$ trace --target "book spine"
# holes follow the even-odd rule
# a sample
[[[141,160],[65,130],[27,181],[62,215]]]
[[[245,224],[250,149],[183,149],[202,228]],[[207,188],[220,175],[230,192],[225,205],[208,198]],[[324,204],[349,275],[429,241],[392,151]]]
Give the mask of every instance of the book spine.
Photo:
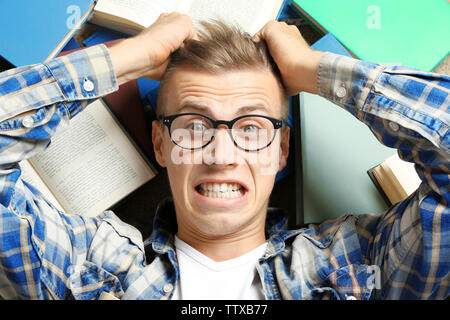
[[[300,97],[298,94],[292,98],[292,110],[294,122],[294,130],[295,136],[294,140],[295,146],[295,175],[296,215],[296,224],[300,226],[304,226],[304,212],[303,189],[303,164],[301,142],[301,128],[300,101]]]
[[[328,33],[328,31],[324,28],[311,16],[299,6],[295,1],[290,4],[293,9],[312,26],[319,34],[324,35]]]
[[[390,207],[392,204],[388,197],[381,186],[373,173],[373,169],[375,168],[372,168],[366,171],[369,177],[372,181],[374,185],[379,192],[381,196],[387,205]]]

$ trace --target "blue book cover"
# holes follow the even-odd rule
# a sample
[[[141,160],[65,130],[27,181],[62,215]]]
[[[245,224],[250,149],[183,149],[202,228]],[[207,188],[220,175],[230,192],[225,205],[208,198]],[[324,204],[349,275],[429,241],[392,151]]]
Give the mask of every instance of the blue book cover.
[[[350,54],[335,37],[331,33],[327,33],[327,34],[314,43],[311,47],[316,50],[325,51],[350,57],[352,57]]]
[[[74,38],[71,38],[64,47],[61,51],[61,52],[66,51],[72,50],[80,48],[80,46]]]
[[[5,1],[0,1],[0,55],[12,64],[16,66],[20,66],[43,62],[74,28],[81,19],[89,12],[95,0],[23,0]],[[62,49],[71,38],[67,38],[60,48]],[[56,54],[61,51],[57,50]]]
[[[298,13],[294,10],[290,4],[292,0],[284,0],[284,1],[281,8],[279,13],[276,19],[277,21],[288,19],[297,18],[299,17]]]
[[[95,26],[97,27],[97,31],[83,41],[84,46],[90,46],[115,40],[129,37],[129,35],[113,30],[99,26]]]

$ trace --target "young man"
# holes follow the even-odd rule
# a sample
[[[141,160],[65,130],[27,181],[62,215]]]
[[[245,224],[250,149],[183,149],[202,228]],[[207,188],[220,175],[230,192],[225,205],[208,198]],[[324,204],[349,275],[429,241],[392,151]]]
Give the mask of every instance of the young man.
[[[125,40],[108,50],[101,45],[43,64],[11,70],[0,75],[1,180],[0,255],[0,294],[7,298],[40,299],[98,299],[106,296],[127,299],[443,299],[449,295],[449,155],[449,77],[398,67],[387,67],[311,50],[294,27],[272,21],[251,38],[221,24],[206,26],[206,32],[197,34],[187,16],[174,13],[162,15],[152,26],[136,37]],[[138,231],[122,222],[111,211],[91,219],[59,212],[32,187],[20,179],[19,161],[44,150],[56,129],[87,106],[89,102],[117,89],[117,85],[140,76],[162,81],[157,108],[160,120],[153,124],[153,142],[157,161],[167,169],[174,202],[162,203],[156,214],[152,236],[144,242]],[[418,191],[383,214],[350,215],[306,229],[288,231],[281,211],[267,208],[276,172],[285,166],[289,142],[289,131],[282,124],[286,114],[286,97],[302,91],[319,94],[341,106],[368,125],[382,143],[398,149],[401,157],[414,163],[423,182]],[[265,50],[264,39],[276,66]]]

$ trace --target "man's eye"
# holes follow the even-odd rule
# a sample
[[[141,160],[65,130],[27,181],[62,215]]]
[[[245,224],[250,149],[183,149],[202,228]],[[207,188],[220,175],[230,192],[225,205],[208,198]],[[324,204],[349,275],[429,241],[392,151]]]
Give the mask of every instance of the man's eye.
[[[246,125],[241,128],[241,130],[242,132],[247,133],[254,133],[258,132],[259,128],[257,126],[253,125]]]
[[[192,123],[187,125],[187,129],[189,129],[195,131],[203,131],[207,130],[207,128],[203,123],[195,122],[197,123]]]

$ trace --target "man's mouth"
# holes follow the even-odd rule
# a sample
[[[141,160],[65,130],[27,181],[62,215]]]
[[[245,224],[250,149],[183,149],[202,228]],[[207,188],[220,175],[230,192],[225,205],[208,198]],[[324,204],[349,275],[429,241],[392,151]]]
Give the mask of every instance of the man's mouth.
[[[238,198],[244,195],[246,189],[241,185],[237,183],[200,183],[196,188],[197,192],[204,196],[213,198],[228,199]]]

